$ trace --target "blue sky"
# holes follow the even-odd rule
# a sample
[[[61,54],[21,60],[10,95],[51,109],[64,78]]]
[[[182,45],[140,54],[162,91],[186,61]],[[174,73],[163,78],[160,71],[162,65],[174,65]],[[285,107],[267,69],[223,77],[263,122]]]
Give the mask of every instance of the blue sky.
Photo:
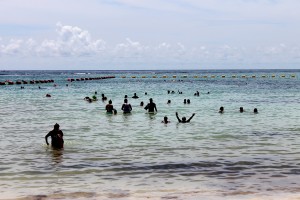
[[[86,0],[0,0],[0,69],[4,70],[15,69],[238,69],[261,68],[300,68],[300,21],[300,0]]]

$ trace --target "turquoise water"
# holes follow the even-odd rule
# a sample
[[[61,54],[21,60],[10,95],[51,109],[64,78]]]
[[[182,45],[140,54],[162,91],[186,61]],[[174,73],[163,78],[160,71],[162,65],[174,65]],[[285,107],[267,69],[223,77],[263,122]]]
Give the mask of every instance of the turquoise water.
[[[11,80],[27,80],[54,79],[54,83],[23,85],[25,89],[20,89],[20,85],[0,85],[1,151],[0,170],[0,199],[33,198],[86,199],[267,199],[289,199],[300,196],[300,146],[298,138],[300,133],[300,92],[299,70],[235,71],[222,71],[42,71],[11,71],[1,72],[0,81]],[[64,134],[65,148],[59,152],[45,145],[44,136],[52,129],[55,123],[59,123]],[[100,101],[88,103],[82,99],[86,96],[92,96],[96,90],[99,99],[102,93],[113,101],[113,105],[118,111],[118,115],[107,115],[104,109],[107,102]],[[140,99],[128,99],[134,109],[130,115],[123,115],[121,111],[124,95],[132,96],[136,92]],[[139,105],[142,100],[146,104],[152,97],[158,108],[158,114],[150,115]],[[110,79],[68,82],[68,78],[112,76],[117,78]],[[179,124],[175,116],[175,111],[181,116],[191,117],[192,113],[196,113],[190,124]],[[161,122],[164,116],[168,116],[171,123],[166,125]],[[219,106],[224,106],[225,114],[218,114]],[[191,104],[183,104],[183,99],[191,99]],[[245,109],[245,113],[238,113],[241,106]],[[174,90],[176,94],[168,94],[167,90]],[[259,114],[253,114],[254,107],[258,109]],[[200,96],[193,96],[196,91],[200,91]],[[51,98],[44,97],[47,93],[52,94]],[[179,89],[184,94],[177,94]],[[171,104],[166,103],[170,98]]]

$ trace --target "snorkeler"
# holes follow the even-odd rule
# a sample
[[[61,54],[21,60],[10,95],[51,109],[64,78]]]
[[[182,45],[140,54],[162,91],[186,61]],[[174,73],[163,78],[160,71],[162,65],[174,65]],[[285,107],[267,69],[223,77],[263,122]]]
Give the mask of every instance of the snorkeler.
[[[179,123],[189,123],[192,118],[194,117],[195,113],[193,113],[191,117],[187,120],[186,121],[186,117],[182,117],[182,118],[181,120],[178,116],[178,112],[176,112],[176,116],[178,120]]]
[[[51,144],[53,148],[63,148],[64,142],[63,137],[63,133],[59,128],[59,124],[56,123],[54,126],[54,129],[48,133],[45,137],[46,144],[49,145],[48,140],[49,135],[51,138]]]
[[[157,112],[156,104],[154,102],[153,104],[153,99],[151,98],[148,100],[150,101],[144,109],[147,110],[148,110],[149,113],[154,113],[154,111]]]

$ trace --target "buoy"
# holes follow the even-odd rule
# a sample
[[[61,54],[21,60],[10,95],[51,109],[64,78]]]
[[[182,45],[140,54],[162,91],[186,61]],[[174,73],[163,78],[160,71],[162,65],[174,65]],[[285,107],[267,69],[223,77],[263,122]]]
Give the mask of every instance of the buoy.
[[[296,76],[297,75],[293,74],[292,73],[291,78],[295,78]]]
[[[178,76],[174,75],[171,77],[175,78]]]
[[[146,78],[146,76],[142,76],[142,78]]]
[[[266,75],[263,75],[260,77],[265,78],[266,78]]]
[[[242,78],[246,78],[247,76],[246,75],[242,75]]]
[[[131,78],[136,78],[136,76],[132,76]]]
[[[285,78],[286,76],[285,75],[281,75],[281,78]]]
[[[194,78],[198,78],[198,76],[194,76]]]
[[[215,75],[211,75],[211,78],[215,78],[216,76]]]
[[[152,78],[157,78],[157,76],[152,76]]]
[[[224,78],[227,76],[223,75],[220,77]]]
[[[273,78],[275,78],[277,76],[273,74],[272,77]]]
[[[182,78],[187,78],[187,75],[183,75]]]
[[[252,75],[252,78],[256,78],[256,76],[254,75]]]
[[[236,75],[232,75],[232,78],[236,78]]]
[[[207,78],[206,74],[205,76],[204,74],[203,78]]]
[[[167,76],[165,75],[163,75],[162,78],[167,78]]]

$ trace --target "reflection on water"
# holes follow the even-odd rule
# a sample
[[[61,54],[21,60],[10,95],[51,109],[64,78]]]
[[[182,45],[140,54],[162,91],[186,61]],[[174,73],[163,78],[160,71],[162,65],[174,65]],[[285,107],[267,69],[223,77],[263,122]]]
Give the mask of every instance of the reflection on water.
[[[60,164],[63,160],[63,149],[52,148],[51,146],[51,150],[49,149],[47,149],[48,153],[50,153],[52,157],[53,164]]]

